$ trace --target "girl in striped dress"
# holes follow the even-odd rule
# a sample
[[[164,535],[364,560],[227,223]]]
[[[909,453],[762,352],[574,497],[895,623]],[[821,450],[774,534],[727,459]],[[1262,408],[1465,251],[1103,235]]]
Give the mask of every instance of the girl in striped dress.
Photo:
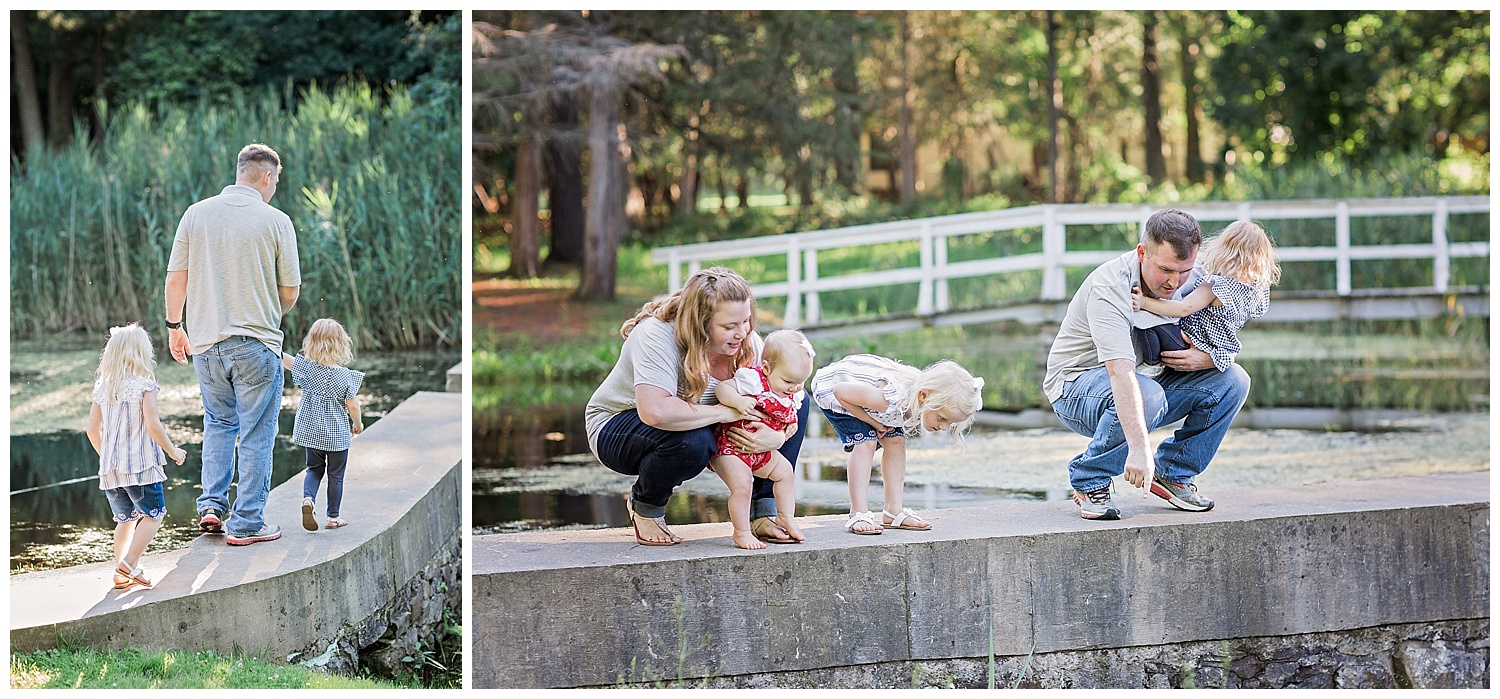
[[[980,390],[984,383],[953,361],[940,361],[920,370],[892,359],[864,354],[847,356],[819,370],[812,379],[812,396],[850,455],[847,470],[852,510],[844,527],[854,534],[880,535],[885,528],[928,530],[932,525],[902,505],[905,468],[905,434],[910,433],[948,431],[954,440],[959,442],[981,406]],[[868,487],[876,448],[885,448],[882,466],[885,508],[878,517],[868,510]]]
[[[326,472],[328,483],[326,529],[344,527],[348,523],[340,516],[344,477],[352,435],[360,434],[363,428],[357,394],[365,374],[344,367],[352,358],[352,341],[343,326],[333,319],[324,318],[314,322],[304,340],[301,353],[295,356],[283,353],[283,366],[292,372],[293,382],[303,390],[294,421],[293,442],[305,448],[307,465],[303,481],[302,524],[307,531],[318,530],[314,507],[317,492]]]
[[[153,583],[145,577],[138,562],[166,516],[163,486],[167,454],[180,466],[187,455],[172,442],[160,420],[157,407],[159,387],[155,380],[153,352],[148,333],[136,323],[112,328],[98,366],[86,431],[89,440],[99,454],[99,482],[108,500],[116,525],[114,533],[114,588],[150,587]]]
[[[1210,355],[1218,371],[1226,371],[1242,348],[1236,334],[1248,320],[1266,315],[1269,305],[1269,288],[1279,282],[1280,270],[1274,246],[1268,234],[1258,225],[1249,221],[1236,221],[1205,242],[1198,265],[1204,273],[1197,276],[1194,287],[1186,290],[1181,302],[1145,297],[1138,288],[1131,290],[1134,308],[1162,316],[1181,319],[1180,324],[1157,326],[1173,334],[1159,342],[1161,349],[1186,349],[1186,342]],[[1177,340],[1179,329],[1182,340],[1174,344],[1167,340]]]

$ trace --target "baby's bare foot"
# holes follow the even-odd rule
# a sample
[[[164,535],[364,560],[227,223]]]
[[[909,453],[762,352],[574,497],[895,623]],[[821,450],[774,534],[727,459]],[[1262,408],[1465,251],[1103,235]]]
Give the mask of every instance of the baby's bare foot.
[[[777,524],[782,527],[793,540],[805,542],[806,538],[802,531],[795,523],[795,518],[788,515],[778,515],[776,519]]]
[[[766,548],[766,545],[758,539],[748,530],[736,530],[732,536],[732,540],[735,545],[740,548],[750,550],[757,550]]]

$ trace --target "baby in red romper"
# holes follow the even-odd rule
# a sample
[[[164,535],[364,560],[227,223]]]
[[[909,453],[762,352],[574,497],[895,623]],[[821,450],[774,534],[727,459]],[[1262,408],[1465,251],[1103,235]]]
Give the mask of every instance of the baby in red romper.
[[[813,349],[805,337],[795,330],[779,330],[767,336],[762,353],[762,365],[738,369],[733,378],[719,383],[714,391],[720,403],[747,412],[753,408],[765,415],[764,424],[776,430],[796,429],[796,414],[805,398],[804,384],[813,371]],[[742,422],[722,423],[717,427],[717,454],[710,462],[710,468],[722,478],[730,489],[729,508],[735,546],[747,549],[762,549],[766,546],[751,533],[750,511],[753,476],[772,480],[777,513],[776,523],[796,539],[802,540],[801,530],[794,523],[795,501],[792,465],[777,450],[745,455],[728,442],[727,431]]]

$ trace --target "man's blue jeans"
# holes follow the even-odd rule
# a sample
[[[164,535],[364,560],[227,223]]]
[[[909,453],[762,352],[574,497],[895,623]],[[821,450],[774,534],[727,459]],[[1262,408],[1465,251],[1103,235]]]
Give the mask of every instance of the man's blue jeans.
[[[232,513],[223,526],[231,534],[252,534],[265,526],[263,511],[270,487],[273,449],[277,430],[284,378],[280,358],[260,341],[249,337],[235,336],[221,341],[193,358],[204,407],[204,433],[202,449],[201,493],[195,506],[200,513],[208,509]],[[236,471],[236,443],[238,439],[237,497],[231,512],[227,498],[228,490]]]
[[[1156,476],[1166,481],[1188,484],[1208,466],[1249,392],[1250,376],[1236,363],[1225,372],[1212,369],[1186,373],[1169,370],[1154,379],[1137,374],[1148,430],[1186,418],[1183,425],[1157,447],[1155,458]],[[1093,438],[1084,452],[1069,462],[1070,481],[1075,490],[1086,493],[1108,485],[1113,477],[1123,474],[1129,449],[1118,419],[1107,369],[1101,365],[1064,384],[1062,396],[1053,405],[1054,411],[1072,431]]]

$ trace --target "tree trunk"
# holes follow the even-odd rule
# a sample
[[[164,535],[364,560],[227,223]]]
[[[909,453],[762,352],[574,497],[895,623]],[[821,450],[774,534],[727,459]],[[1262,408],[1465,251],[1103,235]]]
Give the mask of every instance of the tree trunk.
[[[722,214],[728,213],[727,200],[728,193],[727,176],[727,169],[721,165],[717,169],[717,192],[719,199],[719,213]]]
[[[1155,11],[1147,10],[1143,16],[1143,47],[1141,80],[1145,127],[1144,140],[1146,170],[1154,185],[1166,181],[1166,169],[1161,128],[1161,102],[1160,69],[1156,46],[1157,18]]]
[[[10,30],[13,55],[14,81],[13,89],[18,99],[23,148],[26,153],[43,146],[45,138],[40,102],[37,87],[36,78],[27,25],[28,10],[10,10],[11,25]]]
[[[1056,44],[1057,24],[1055,11],[1048,10],[1046,14],[1047,20],[1048,67],[1049,139],[1047,151],[1048,182],[1047,189],[1049,203],[1059,203],[1058,178],[1060,147],[1059,121],[1061,106],[1061,87],[1058,75],[1058,58]]]
[[[1185,16],[1179,22],[1179,42],[1182,68],[1182,77],[1186,106],[1185,112],[1186,130],[1185,138],[1184,173],[1187,180],[1194,183],[1202,183],[1205,178],[1205,170],[1202,158],[1199,126],[1202,111],[1201,100],[1201,92],[1196,73],[1197,58],[1201,50],[1201,37],[1192,32]]]
[[[694,214],[696,210],[698,174],[698,147],[696,126],[699,118],[695,115],[690,119],[690,128],[684,146],[684,158],[682,175],[679,179],[677,204],[675,214],[681,216],[686,216]]]
[[[834,163],[837,183],[849,195],[860,195],[864,188],[862,156],[859,145],[862,128],[859,108],[860,88],[858,73],[858,62],[854,59],[855,54],[850,52],[834,67],[832,75],[834,92],[836,101],[835,122],[851,147],[841,150]],[[858,35],[851,38],[857,42]]]
[[[916,172],[915,141],[913,122],[914,94],[910,77],[910,37],[909,14],[904,10],[899,12],[901,63],[901,114],[900,137],[900,176],[899,202],[905,204],[913,200],[916,192]]]
[[[515,198],[511,204],[512,228],[510,244],[511,265],[509,271],[510,276],[522,279],[534,278],[540,275],[540,231],[539,202],[542,174],[542,150],[539,137],[525,137],[519,144],[516,157]]]
[[[62,31],[54,26],[51,30],[51,41],[54,49],[49,72],[48,105],[48,123],[47,127],[49,142],[57,146],[65,145],[71,138],[72,133],[71,124],[73,114],[75,87],[73,76],[73,62],[66,52],[59,49],[71,41],[71,37],[64,37]]]
[[[747,178],[742,175],[737,179],[736,186],[736,193],[738,200],[737,205],[737,209],[744,209],[748,208],[749,184]]]
[[[548,198],[550,212],[551,244],[546,263],[575,265],[582,261],[584,252],[584,206],[580,148],[576,139],[578,120],[576,96],[571,94],[554,103],[552,110],[555,137],[548,140],[547,148]]]
[[[615,297],[618,245],[624,226],[624,188],[625,171],[618,131],[621,126],[619,115],[619,86],[613,77],[599,75],[589,91],[589,139],[590,164],[585,233],[585,257],[576,298],[588,301],[610,301]]]

